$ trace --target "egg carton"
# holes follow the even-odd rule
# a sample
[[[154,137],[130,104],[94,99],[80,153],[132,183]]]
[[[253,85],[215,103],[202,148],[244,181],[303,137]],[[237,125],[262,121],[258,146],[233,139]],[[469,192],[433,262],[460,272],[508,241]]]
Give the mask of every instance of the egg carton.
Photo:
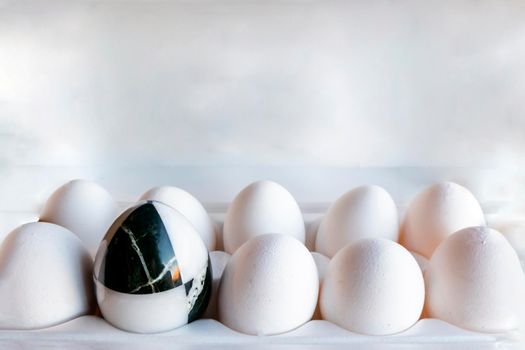
[[[205,207],[217,223],[219,233],[228,203],[222,200],[232,198],[242,185],[261,177],[271,178],[295,188],[308,230],[314,229],[331,201],[345,190],[362,183],[376,183],[392,190],[397,198],[405,199],[428,183],[443,179],[458,179],[475,189],[478,195],[487,192],[481,199],[488,220],[500,226],[516,225],[525,227],[524,217],[510,217],[506,208],[511,203],[505,198],[501,200],[492,196],[498,186],[488,186],[484,180],[479,187],[468,181],[470,177],[465,175],[465,168],[454,172],[448,168],[438,173],[435,169],[381,170],[378,176],[374,170],[361,169],[357,172],[314,170],[296,172],[256,171],[252,172],[210,170],[212,174],[206,174],[215,181],[195,181],[200,173],[195,170],[185,170],[157,172],[145,171],[146,176],[135,171],[123,181],[118,171],[98,171],[91,174],[84,169],[45,169],[41,171],[32,168],[27,171],[19,170],[15,179],[7,182],[3,206],[0,210],[0,232],[6,233],[23,223],[37,220],[40,208],[36,206],[27,207],[27,203],[43,202],[52,190],[69,179],[77,177],[91,177],[106,186],[121,199],[120,205],[124,208],[129,207],[138,196],[129,189],[144,190],[153,184],[166,183],[175,183],[207,201]],[[409,329],[397,334],[385,336],[370,336],[353,333],[324,320],[313,320],[290,332],[272,336],[252,336],[239,333],[212,319],[201,319],[182,327],[165,333],[153,334],[134,334],[117,329],[97,315],[80,317],[50,328],[28,331],[0,330],[0,349],[32,349],[38,347],[88,349],[165,349],[235,348],[239,349],[277,347],[312,349],[346,349],[350,347],[358,349],[410,348],[427,349],[525,349],[522,332],[517,330],[493,334],[472,332],[435,319],[422,319]],[[483,178],[500,179],[492,173],[475,169],[476,179],[482,172]],[[401,217],[405,208],[406,200],[397,203]],[[46,189],[40,191],[35,201],[34,189]],[[311,189],[314,182],[317,186],[311,191],[300,190],[306,188]],[[224,174],[236,174],[234,180]],[[303,176],[313,178],[304,181]],[[326,181],[318,182],[319,177]]]
[[[89,315],[76,318],[65,323],[44,329],[32,330],[0,330],[0,349],[67,348],[82,349],[86,348],[107,349],[171,349],[175,348],[190,349],[217,349],[228,348],[246,349],[276,347],[311,349],[346,349],[350,346],[357,349],[401,349],[416,347],[420,349],[495,349],[521,349],[525,347],[522,335],[518,329],[502,333],[480,333],[462,329],[437,319],[422,319],[410,328],[400,333],[384,336],[370,336],[351,332],[325,320],[312,320],[296,329],[286,333],[270,336],[255,336],[243,334],[229,328],[214,319],[201,319],[177,329],[165,333],[149,334],[140,334],[130,333],[116,328],[97,315]],[[321,205],[313,211],[311,208],[304,213],[307,228],[314,227],[324,212]],[[207,206],[216,222],[220,234],[225,205]],[[4,217],[12,216],[13,222],[36,217],[35,213],[19,213],[10,215],[3,213]],[[121,207],[127,207],[133,203],[123,202]]]
[[[485,349],[521,349],[523,345],[517,341],[519,337],[516,331],[502,334],[481,334],[460,329],[440,320],[432,319],[422,319],[409,329],[401,333],[387,336],[367,336],[350,332],[324,320],[313,320],[294,330],[283,334],[271,336],[254,336],[242,334],[231,329],[212,319],[201,319],[180,328],[168,332],[155,334],[141,334],[129,333],[115,328],[98,316],[83,316],[66,323],[45,329],[29,331],[0,331],[0,348],[4,349],[48,347],[55,348],[67,348],[124,349],[128,350],[139,349],[224,349],[228,348],[245,349],[280,347],[288,349],[346,349],[350,346],[357,349],[374,349],[414,347],[426,349]]]

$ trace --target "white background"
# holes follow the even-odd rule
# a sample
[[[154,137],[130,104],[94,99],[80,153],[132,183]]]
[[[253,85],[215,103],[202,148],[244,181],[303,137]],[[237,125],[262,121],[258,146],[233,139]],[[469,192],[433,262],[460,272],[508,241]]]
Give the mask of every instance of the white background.
[[[252,1],[230,0],[146,1],[112,1],[0,0],[0,207],[3,211],[38,207],[54,187],[74,176],[95,179],[126,201],[141,193],[150,185],[165,183],[185,186],[205,201],[228,201],[247,182],[261,176],[279,179],[299,198],[310,201],[330,201],[349,186],[383,178],[362,176],[349,181],[333,180],[353,176],[353,169],[387,169],[415,169],[452,168],[483,199],[517,199],[525,195],[525,3],[521,1]],[[449,173],[439,170],[431,178],[442,179]],[[389,176],[386,185],[400,178]],[[411,172],[402,171],[403,182]]]

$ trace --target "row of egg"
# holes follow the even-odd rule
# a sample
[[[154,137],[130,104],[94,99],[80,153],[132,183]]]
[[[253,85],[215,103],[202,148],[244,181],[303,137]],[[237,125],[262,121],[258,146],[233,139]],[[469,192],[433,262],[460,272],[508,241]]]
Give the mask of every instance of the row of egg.
[[[367,334],[391,334],[407,329],[419,319],[424,305],[426,314],[469,329],[484,331],[498,331],[515,327],[523,277],[517,256],[501,234],[486,227],[480,205],[467,189],[452,183],[437,184],[420,193],[409,207],[399,236],[397,208],[387,191],[375,186],[360,187],[345,194],[331,205],[318,227],[312,226],[306,232],[300,209],[291,194],[278,184],[268,181],[256,182],[241,191],[231,204],[225,217],[222,235],[199,202],[185,191],[172,187],[156,187],[142,195],[141,201],[118,217],[118,207],[107,192],[91,182],[77,180],[62,186],[48,200],[38,223],[23,225],[7,237],[0,250],[0,269],[3,273],[0,303],[0,328],[35,328],[49,326],[93,311],[95,303],[91,296],[91,257],[82,246],[81,240],[92,254],[98,249],[93,272],[98,304],[104,317],[117,327],[136,332],[164,331],[192,321],[203,313],[211,297],[205,316],[214,317],[229,327],[248,334],[277,334],[296,328],[316,315],[352,331]],[[425,279],[415,259],[397,240],[412,251],[425,268]],[[222,243],[225,251],[215,251]]]

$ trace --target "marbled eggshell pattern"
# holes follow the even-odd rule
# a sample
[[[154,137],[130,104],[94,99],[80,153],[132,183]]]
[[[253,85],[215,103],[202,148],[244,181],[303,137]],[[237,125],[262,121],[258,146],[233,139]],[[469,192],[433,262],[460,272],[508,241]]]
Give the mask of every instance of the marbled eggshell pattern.
[[[210,298],[212,279],[208,251],[196,230],[184,216],[171,207],[160,202],[144,201],[125,211],[112,225],[101,243],[94,263],[94,277],[99,305],[104,318],[118,328],[135,332],[146,333],[166,331],[183,325],[196,319],[202,315]]]
[[[524,277],[517,254],[501,233],[486,227],[469,227],[461,230],[448,237],[436,250],[432,257],[425,273],[427,292],[426,308],[430,317],[442,319],[459,327],[475,331],[486,332],[496,332],[510,330],[518,326],[518,313],[525,293],[524,282]]]
[[[343,247],[352,242],[362,238],[383,238],[398,241],[399,221],[397,207],[389,193],[379,186],[362,186],[349,191],[339,198],[330,206],[321,222],[317,233],[315,250],[331,258]]]
[[[91,256],[77,236],[65,228],[49,223],[36,222],[22,225],[10,233],[3,242],[0,249],[0,329],[31,329],[48,327],[68,321],[82,315],[93,313],[96,307],[92,281],[92,260]]]
[[[218,290],[222,277],[225,268],[227,264],[231,257],[228,253],[221,251],[213,251],[209,253],[212,269],[212,290],[211,297],[206,310],[204,314],[203,313],[203,318],[208,318],[217,319],[217,300]]]
[[[106,190],[97,184],[93,182],[85,180],[72,180],[55,190],[45,204],[40,217],[40,221],[53,223],[64,227],[70,230],[80,238],[90,253],[94,256],[101,240],[109,227],[118,215],[120,211],[116,202]]]
[[[259,181],[249,185],[240,192],[235,198],[229,207],[224,222],[223,232],[224,250],[232,255],[240,246],[251,238],[259,235],[271,233],[289,235],[295,238],[299,241],[304,244],[305,240],[305,226],[301,211],[297,203],[291,194],[283,186],[271,181]]]
[[[418,194],[409,205],[402,227],[400,241],[408,249],[429,259],[438,245],[447,237],[458,230],[472,226],[485,226],[485,219],[480,204],[469,190],[457,184],[450,182],[443,182],[432,185]]]
[[[182,189],[171,186],[161,186],[159,187],[154,187],[143,194],[140,198],[142,200],[153,200],[161,202],[170,206],[181,213],[196,229],[200,235],[209,251],[212,251],[216,249],[216,239],[215,224],[212,220],[204,207],[193,195]]]
[[[384,335],[397,333],[407,329],[417,322],[423,309],[425,293],[423,275],[417,263],[411,254],[400,245],[392,241],[383,239],[363,239],[348,245],[337,253],[330,262],[321,290],[320,305],[323,318],[353,332],[371,335]]]
[[[219,289],[218,303],[219,321],[231,328],[240,332],[253,335],[268,335],[277,334],[289,331],[298,327],[310,320],[315,310],[318,294],[318,279],[317,270],[313,257],[304,245],[297,240],[287,235],[273,234],[265,234],[253,238],[241,246],[232,256],[224,272]]]

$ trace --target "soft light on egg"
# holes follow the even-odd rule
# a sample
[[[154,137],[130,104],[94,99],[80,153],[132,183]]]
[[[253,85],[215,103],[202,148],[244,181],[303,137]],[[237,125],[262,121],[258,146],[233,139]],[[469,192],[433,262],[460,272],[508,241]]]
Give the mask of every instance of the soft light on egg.
[[[46,202],[40,216],[40,221],[53,223],[64,227],[68,229],[78,236],[92,255],[94,256],[102,238],[113,221],[118,215],[120,211],[116,202],[106,190],[97,184],[90,181],[77,179],[71,181],[56,189]]]
[[[225,269],[219,289],[218,302],[219,321],[231,328],[243,333],[255,335],[268,335],[277,334],[289,331],[298,327],[310,320],[315,310],[318,296],[318,278],[316,265],[311,254],[304,245],[294,238],[287,235],[277,234],[267,234],[254,237],[242,245],[232,256]]]
[[[459,327],[482,332],[495,332],[511,330],[518,326],[520,309],[525,291],[525,282],[519,259],[512,247],[501,233],[487,227],[469,227],[456,232],[439,245],[428,264],[425,274],[427,292],[426,309],[430,317],[442,319]]]
[[[401,332],[412,326],[419,318],[423,309],[425,292],[423,276],[418,264],[410,253],[400,245],[392,241],[383,239],[363,239],[348,245],[337,253],[331,260],[321,289],[320,306],[323,318],[353,332],[371,335],[383,335]]]
[[[259,181],[251,184],[242,190],[235,198],[229,207],[224,221],[223,234],[224,250],[231,255],[244,243],[255,236],[272,233],[292,236],[304,245],[305,239],[305,227],[301,211],[293,196],[283,186],[271,181]]]
[[[335,201],[328,209],[318,228],[316,239],[316,251],[332,258],[339,249],[352,242],[362,238],[383,238],[398,241],[399,224],[397,208],[390,194],[382,188],[377,186],[361,186],[346,193]]]
[[[441,182],[433,185],[420,192],[409,205],[402,227],[400,241],[408,249],[429,259],[438,245],[447,237],[458,230],[471,226],[485,226],[485,219],[480,204],[468,189],[452,182]]]

